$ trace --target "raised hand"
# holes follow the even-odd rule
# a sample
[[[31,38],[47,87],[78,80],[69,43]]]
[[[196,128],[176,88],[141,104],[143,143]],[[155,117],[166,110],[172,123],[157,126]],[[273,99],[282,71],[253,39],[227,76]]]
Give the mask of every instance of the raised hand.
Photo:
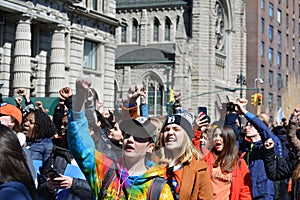
[[[61,97],[59,97],[63,100],[65,100],[69,97],[72,96],[72,91],[70,87],[63,87],[65,88],[61,88],[59,91],[59,93]]]
[[[129,104],[135,104],[137,100],[140,96],[146,96],[146,93],[144,87],[141,85],[135,85],[131,87],[130,87],[128,91],[128,96]]]
[[[197,117],[195,122],[196,122],[197,129],[202,131],[202,132],[206,130],[204,129],[207,129],[209,122],[208,124],[208,119],[206,115],[204,114],[206,113],[200,112],[198,116]]]

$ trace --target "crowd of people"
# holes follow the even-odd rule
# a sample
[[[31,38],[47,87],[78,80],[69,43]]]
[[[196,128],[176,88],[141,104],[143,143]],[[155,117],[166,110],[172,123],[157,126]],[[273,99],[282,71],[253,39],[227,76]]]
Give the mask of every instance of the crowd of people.
[[[129,88],[127,100],[118,101],[118,108],[101,113],[95,100],[95,93],[89,80],[76,79],[76,95],[69,86],[59,90],[60,99],[52,117],[48,114],[49,110],[43,107],[42,101],[32,102],[25,89],[20,88],[15,91],[20,96],[15,98],[16,105],[1,102],[0,111],[0,199],[24,200],[37,199],[49,200],[54,199],[122,199],[167,200],[171,199],[214,200],[283,200],[287,199],[300,200],[300,149],[299,122],[300,108],[295,108],[289,120],[282,119],[283,123],[275,126],[271,124],[269,115],[265,112],[257,116],[246,110],[247,99],[239,99],[228,104],[234,109],[227,110],[223,125],[212,123],[209,115],[203,111],[195,115],[180,105],[181,93],[176,93],[172,108],[164,119],[149,115],[146,99],[147,93],[141,85],[135,85]],[[247,123],[242,123],[242,118],[246,119]]]

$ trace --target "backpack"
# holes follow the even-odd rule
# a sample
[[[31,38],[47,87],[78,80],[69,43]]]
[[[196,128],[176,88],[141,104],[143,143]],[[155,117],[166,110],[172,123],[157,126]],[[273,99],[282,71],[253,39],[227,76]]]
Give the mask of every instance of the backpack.
[[[161,192],[164,186],[167,182],[167,181],[165,178],[161,177],[154,177],[150,185],[147,197],[148,200],[159,200]],[[105,197],[108,186],[110,185],[117,176],[115,168],[115,163],[113,163],[109,168],[103,179],[102,185],[99,196],[98,195],[99,199],[103,199]]]

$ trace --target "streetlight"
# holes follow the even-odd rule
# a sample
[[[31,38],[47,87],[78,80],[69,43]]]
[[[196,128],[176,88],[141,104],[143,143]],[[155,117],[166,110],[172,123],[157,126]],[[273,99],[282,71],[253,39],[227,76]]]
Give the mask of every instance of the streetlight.
[[[255,78],[254,83],[254,88],[258,88],[258,89],[257,90],[258,93],[260,93],[260,86],[259,84],[259,87],[258,87],[257,82],[258,80],[261,85],[262,84],[264,83],[263,79],[261,78]]]

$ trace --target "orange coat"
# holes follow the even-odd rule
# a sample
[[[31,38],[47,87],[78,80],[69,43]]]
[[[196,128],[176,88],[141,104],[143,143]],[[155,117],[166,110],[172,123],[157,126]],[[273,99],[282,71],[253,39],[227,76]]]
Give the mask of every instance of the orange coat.
[[[179,195],[180,199],[185,200],[213,200],[213,192],[210,177],[208,165],[202,160],[196,160],[194,157],[191,162],[187,165],[184,165],[183,170],[183,174],[181,186],[179,193]]]
[[[250,200],[252,199],[251,194],[251,184],[250,173],[248,169],[248,167],[244,159],[240,159],[240,167],[238,163],[235,164],[235,168],[232,172],[232,180],[230,192],[230,200]],[[215,156],[211,151],[204,159],[208,164],[209,165],[210,175],[212,172],[213,164],[215,160]]]

